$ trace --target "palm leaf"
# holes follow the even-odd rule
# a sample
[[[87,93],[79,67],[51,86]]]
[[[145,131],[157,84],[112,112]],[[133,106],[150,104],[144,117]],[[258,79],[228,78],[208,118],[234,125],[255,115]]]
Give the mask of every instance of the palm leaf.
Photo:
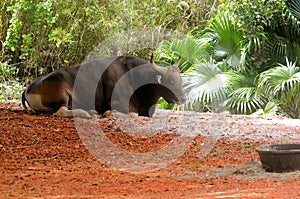
[[[165,64],[168,65],[173,62],[177,60],[179,55],[183,56],[183,61],[180,66],[182,71],[185,71],[190,69],[195,62],[198,62],[209,58],[209,53],[207,52],[206,45],[208,45],[209,41],[210,40],[206,40],[202,39],[198,40],[191,36],[187,36],[186,38],[182,39],[175,39],[171,41],[166,41],[168,40],[163,41],[159,46],[157,50],[157,53]]]
[[[275,101],[285,113],[291,117],[296,118],[300,118],[300,106],[299,108],[300,100],[300,76],[299,67],[296,66],[296,62],[292,63],[287,60],[287,64],[285,65],[280,64],[278,67],[272,68],[265,72],[261,74],[260,80],[260,84],[259,86],[262,91],[267,94],[269,98]]]
[[[202,63],[196,64],[194,69],[188,73],[183,77],[184,83],[183,87],[185,92],[186,92],[187,98],[188,103],[192,105],[199,103],[208,104],[213,106],[218,106],[221,102],[225,100],[226,96],[226,92],[224,87],[226,80],[226,75],[222,73],[222,72],[217,66],[211,58],[208,62],[204,62]],[[212,107],[217,108],[219,107]]]
[[[286,66],[281,64],[277,67],[269,69],[269,70],[262,73],[261,78],[260,84],[261,84],[269,95],[274,96],[279,99],[282,97],[291,95],[291,91],[292,91],[296,88],[300,88],[300,76],[299,67],[294,66],[297,63],[292,63],[287,60],[287,64]]]
[[[270,26],[270,28],[266,30],[267,36],[267,40],[263,49],[261,55],[269,60],[269,63],[274,63],[278,62],[284,64],[286,56],[290,60],[295,61],[300,53],[299,49],[300,41],[300,36],[299,38],[300,30],[300,0],[294,0],[292,1],[286,1],[283,12],[286,17],[286,21],[284,23],[278,20],[278,24],[274,24],[272,30]]]
[[[276,103],[272,102],[268,102],[264,109],[259,109],[251,115],[262,116],[272,116],[276,115],[276,114],[278,110],[278,105]]]
[[[292,17],[289,13],[288,15],[289,19],[297,21],[297,23],[299,23],[300,17],[300,1],[298,0],[294,0],[290,1],[287,1],[286,4],[288,8],[288,10],[286,10],[286,15],[289,10],[290,12],[292,15]]]
[[[256,75],[254,74],[244,74],[240,73],[238,74],[230,72],[228,74],[227,72],[228,79],[227,90],[228,94],[228,98],[226,104],[227,107],[229,111],[233,113],[246,114],[250,114],[254,112],[256,110],[261,108],[265,106],[266,102],[266,98],[259,94],[257,88],[257,84]]]
[[[243,40],[243,35],[236,24],[234,23],[233,22],[229,15],[221,15],[221,16],[217,18],[212,22],[211,26],[212,32],[213,30],[216,34],[216,40],[217,40],[215,48],[215,55],[216,57],[224,59],[225,58],[227,63],[234,68],[238,68],[245,60],[240,58],[242,58],[241,54],[243,46],[242,44]]]
[[[274,32],[269,31],[268,35],[268,39],[266,41],[261,53],[264,58],[268,60],[269,63],[283,63],[285,62],[285,58],[287,57],[291,60],[295,60],[296,58],[295,50],[294,45],[296,43],[291,43],[290,39],[287,37],[285,32],[288,31],[287,28],[284,28],[284,31],[281,31],[280,35],[286,35],[284,36],[280,36]]]

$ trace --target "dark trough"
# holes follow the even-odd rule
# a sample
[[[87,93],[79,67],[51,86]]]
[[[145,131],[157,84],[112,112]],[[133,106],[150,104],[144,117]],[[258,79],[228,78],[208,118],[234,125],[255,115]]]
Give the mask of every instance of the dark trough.
[[[259,154],[262,164],[263,168],[268,172],[288,172],[298,170],[300,170],[300,144],[276,144],[272,145],[263,145],[256,148],[256,150]]]

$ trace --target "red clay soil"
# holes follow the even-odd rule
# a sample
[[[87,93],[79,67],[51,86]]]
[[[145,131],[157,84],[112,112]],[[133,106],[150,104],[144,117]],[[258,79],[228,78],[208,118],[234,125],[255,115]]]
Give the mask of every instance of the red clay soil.
[[[278,174],[265,172],[261,167],[259,157],[254,148],[269,141],[263,140],[232,139],[226,136],[221,136],[206,156],[198,156],[205,139],[205,135],[198,134],[193,141],[190,148],[182,156],[166,167],[155,171],[142,173],[131,173],[114,169],[98,160],[86,149],[77,132],[73,119],[65,119],[42,115],[37,116],[25,114],[17,104],[1,103],[0,108],[0,198],[144,198],[275,198],[300,198],[300,172],[284,173]],[[158,150],[170,142],[177,135],[163,132],[147,137],[129,135],[113,125],[109,120],[104,118],[95,120],[107,129],[105,133],[110,142],[124,150],[136,153],[145,153]],[[283,128],[291,128],[295,134],[300,134],[298,127],[291,127],[287,126]],[[201,124],[205,125],[209,119],[203,113]],[[240,116],[241,121],[245,116]]]

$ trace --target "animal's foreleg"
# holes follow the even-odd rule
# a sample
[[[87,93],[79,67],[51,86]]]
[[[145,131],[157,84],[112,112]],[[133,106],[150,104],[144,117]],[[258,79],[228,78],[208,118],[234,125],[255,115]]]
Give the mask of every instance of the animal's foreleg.
[[[62,106],[57,112],[53,114],[54,116],[61,117],[74,117],[87,118],[91,118],[90,114],[87,112],[81,109],[67,110],[69,109],[65,106]]]

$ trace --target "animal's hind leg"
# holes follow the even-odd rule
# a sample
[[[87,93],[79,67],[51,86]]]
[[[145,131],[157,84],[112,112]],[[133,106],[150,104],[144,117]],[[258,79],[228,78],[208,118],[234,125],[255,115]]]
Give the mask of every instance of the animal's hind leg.
[[[90,114],[87,112],[81,109],[77,109],[69,110],[69,106],[72,107],[69,103],[71,102],[72,98],[72,87],[65,82],[61,82],[57,88],[58,88],[56,92],[53,92],[57,95],[54,97],[58,100],[59,108],[53,115],[55,116],[62,117],[76,117],[87,118],[91,118]]]
[[[68,107],[73,105],[70,104],[72,100],[73,92],[72,83],[65,81],[70,78],[68,78],[68,74],[60,72],[53,72],[45,77],[41,78],[32,85],[27,97],[31,98],[28,100],[34,105],[33,108],[37,111],[47,111],[48,113],[55,112],[54,115],[61,117],[77,117],[88,118],[92,117],[85,111],[80,109],[68,110]]]

